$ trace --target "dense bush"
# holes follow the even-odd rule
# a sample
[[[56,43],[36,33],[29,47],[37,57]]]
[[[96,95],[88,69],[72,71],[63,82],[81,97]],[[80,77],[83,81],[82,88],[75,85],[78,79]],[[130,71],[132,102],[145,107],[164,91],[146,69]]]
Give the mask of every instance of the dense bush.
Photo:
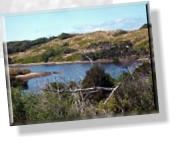
[[[75,104],[74,96],[72,94],[66,93],[59,94],[55,92],[50,91],[46,91],[40,94],[26,93],[20,92],[22,91],[18,88],[14,89],[13,87],[12,90],[12,94],[13,110],[13,114],[14,124],[27,124],[36,122],[59,121],[68,120],[79,119],[80,115],[80,112],[76,109]]]
[[[92,59],[92,60],[103,59],[112,59],[118,57],[125,57],[129,56],[134,55],[136,54],[136,50],[132,48],[130,47],[132,47],[132,43],[129,41],[125,41],[123,42],[114,44],[110,44],[112,45],[106,49],[107,48],[105,48],[100,51],[86,53],[86,55]],[[84,60],[87,60],[85,56],[83,54]]]
[[[63,33],[59,35],[58,38],[62,40],[73,37],[74,36],[76,35],[73,34]]]
[[[147,79],[136,78],[132,80],[130,77],[128,80],[124,81],[121,85],[121,86],[118,91],[118,97],[116,98],[120,104],[121,107],[125,113],[134,112],[139,112],[137,113],[153,111],[155,109],[154,96],[151,84],[147,83],[149,82],[145,80]]]
[[[72,54],[72,55],[65,58],[64,60],[67,61],[80,61],[84,59],[82,55],[78,53],[74,53],[76,54]]]
[[[56,51],[54,49],[50,48],[42,54],[42,59],[44,62],[48,62],[49,58],[55,56],[56,55]]]
[[[22,80],[18,79],[13,76],[11,76],[10,79],[10,83],[11,87],[18,87],[25,88],[26,90],[27,86],[28,88],[27,81]]]
[[[91,42],[89,46],[88,45],[87,49],[98,49],[96,48],[105,49],[110,49],[112,44],[111,42],[107,41],[98,41],[100,42],[94,41],[96,42]]]
[[[26,120],[27,120],[26,115],[25,107],[23,106],[25,106],[23,101],[22,98],[21,93],[21,89],[17,88],[13,88],[11,89],[12,95],[12,103],[13,113],[13,117],[14,123],[19,124],[17,123],[25,124]]]
[[[105,73],[104,69],[101,67],[97,65],[94,65],[90,70],[86,72],[86,76],[83,81],[83,83],[82,81],[83,87],[94,87],[98,86],[107,87],[112,87],[113,85],[113,80],[111,76],[107,73]]]
[[[154,99],[154,94],[152,89],[153,85],[151,74],[151,68],[149,63],[145,63],[139,67],[135,70],[133,74],[125,73],[121,75],[118,79],[114,81],[109,75],[105,73],[104,69],[96,65],[95,65],[87,72],[84,80],[80,83],[76,83],[72,81],[68,83],[59,83],[57,82],[49,84],[43,92],[38,94],[28,93],[24,93],[18,88],[12,88],[12,95],[14,118],[15,124],[24,124],[36,122],[60,121],[90,118],[96,117],[113,116],[119,114],[124,114],[122,115],[131,114],[135,114],[150,113],[156,111]],[[105,103],[107,99],[106,95],[110,95],[111,91],[104,92],[100,90],[100,91],[92,93],[84,92],[71,92],[71,90],[89,88],[94,86],[111,87],[116,86],[119,85],[118,89],[114,93],[112,97]]]
[[[25,40],[26,41],[20,41],[8,42],[7,44],[8,54],[16,53],[17,52],[21,52],[25,51],[30,48],[37,45],[39,46],[39,45],[47,42],[54,39],[56,37],[51,37],[49,38],[41,38],[34,40],[29,41]]]
[[[152,79],[151,66],[149,63],[144,63],[136,69],[132,75],[128,73],[126,73],[122,74],[117,80],[115,84],[120,83],[120,85],[118,89],[115,93],[113,98],[105,105],[101,103],[100,102],[100,106],[108,112],[110,109],[111,113],[113,111],[116,111],[112,113],[119,113],[123,112],[123,114],[128,114],[132,113],[136,114],[147,113],[152,112],[156,110],[156,104],[154,99],[153,82],[151,79]]]
[[[74,52],[77,51],[77,50],[69,48],[67,48],[64,50],[64,54],[69,54]]]
[[[112,35],[116,37],[122,35],[122,34],[126,34],[128,32],[123,30],[119,30],[117,31]]]
[[[150,55],[150,51],[149,42],[150,41],[146,40],[142,42],[140,42],[140,43],[135,45],[134,47],[134,51],[135,50],[137,55],[141,56]]]

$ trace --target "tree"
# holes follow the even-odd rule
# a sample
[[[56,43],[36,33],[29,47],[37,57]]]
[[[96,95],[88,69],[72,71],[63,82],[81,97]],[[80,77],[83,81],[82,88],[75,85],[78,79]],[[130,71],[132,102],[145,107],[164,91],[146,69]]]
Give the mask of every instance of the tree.
[[[112,87],[113,85],[113,80],[111,76],[109,74],[105,73],[104,69],[101,67],[97,65],[94,65],[90,70],[86,72],[86,76],[83,81],[82,83],[84,88],[89,87],[94,87],[98,86],[107,87]]]
[[[62,40],[73,37],[74,36],[76,36],[74,34],[62,33],[57,37]]]
[[[55,50],[54,49],[51,49],[47,50],[47,51],[43,53],[42,58],[44,62],[48,62],[49,58],[55,56],[56,54]]]

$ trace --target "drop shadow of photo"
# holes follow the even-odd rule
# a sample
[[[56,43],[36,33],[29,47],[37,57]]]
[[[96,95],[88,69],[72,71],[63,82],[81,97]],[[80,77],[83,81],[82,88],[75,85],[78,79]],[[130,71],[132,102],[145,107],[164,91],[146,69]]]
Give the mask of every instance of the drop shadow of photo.
[[[24,136],[22,135],[42,134],[44,133],[61,132],[78,131],[83,130],[87,130],[101,128],[111,128],[115,127],[117,128],[135,126],[142,126],[160,124],[165,123],[168,121],[167,110],[167,97],[165,89],[166,85],[165,84],[163,58],[162,35],[160,25],[160,16],[158,11],[154,10],[152,11],[151,12],[151,16],[154,44],[155,61],[157,80],[158,97],[159,103],[159,113],[155,114],[138,115],[134,116],[117,117],[111,118],[93,119],[89,120],[73,121],[69,122],[47,123],[43,124],[29,125],[21,126],[17,127],[19,135]]]

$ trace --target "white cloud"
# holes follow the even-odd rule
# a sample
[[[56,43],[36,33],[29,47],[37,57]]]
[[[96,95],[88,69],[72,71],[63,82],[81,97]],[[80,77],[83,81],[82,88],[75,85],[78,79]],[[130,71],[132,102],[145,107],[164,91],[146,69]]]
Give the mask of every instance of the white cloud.
[[[146,23],[146,20],[141,18],[127,18],[125,19],[117,19],[105,22],[101,24],[97,25],[93,25],[91,24],[78,27],[76,27],[74,32],[77,33],[77,32],[80,33],[84,33],[97,31],[101,31],[116,30],[120,29],[125,30],[134,30],[139,28],[144,24]]]

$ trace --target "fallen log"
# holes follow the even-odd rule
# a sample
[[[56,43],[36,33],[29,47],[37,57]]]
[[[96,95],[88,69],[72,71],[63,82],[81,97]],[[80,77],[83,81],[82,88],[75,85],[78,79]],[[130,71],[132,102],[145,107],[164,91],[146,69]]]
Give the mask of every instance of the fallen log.
[[[111,91],[115,88],[103,87],[92,87],[90,88],[85,88],[70,90],[59,90],[49,89],[45,89],[45,91],[53,91],[59,93],[67,92],[68,93],[84,92],[89,92],[93,91],[91,92],[95,91],[97,91],[95,92],[102,90],[107,91]]]

